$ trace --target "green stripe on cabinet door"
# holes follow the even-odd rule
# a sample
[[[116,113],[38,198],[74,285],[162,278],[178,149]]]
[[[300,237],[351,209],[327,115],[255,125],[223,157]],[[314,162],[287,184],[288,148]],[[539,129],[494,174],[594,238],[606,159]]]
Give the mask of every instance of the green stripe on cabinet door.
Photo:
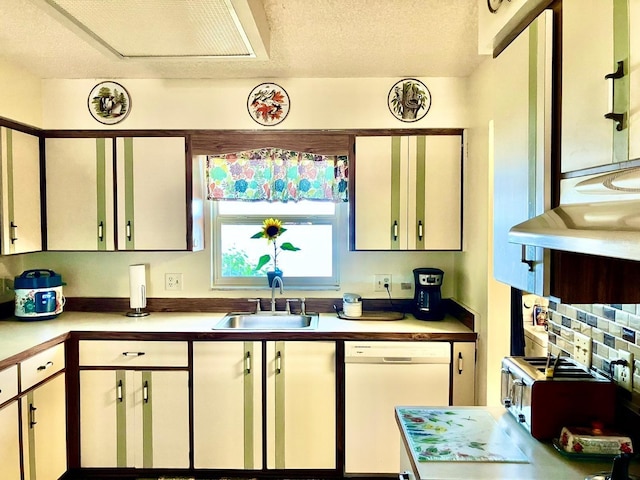
[[[275,468],[280,469],[285,469],[285,456],[285,388],[285,345],[283,341],[275,341],[275,347],[276,357],[280,354],[280,359],[279,363],[282,368],[279,374],[276,370],[275,377]]]
[[[29,454],[28,462],[29,464],[29,480],[36,480],[36,454],[35,431],[35,425],[31,425],[31,411],[26,412],[22,412],[23,415],[27,415],[28,438]],[[34,392],[32,391],[27,394],[27,402],[29,410],[31,410],[31,408],[34,404]]]
[[[254,403],[253,399],[254,387],[254,365],[256,364],[254,355],[253,342],[244,342],[244,349],[245,355],[249,355],[251,369],[247,371],[245,363],[244,378],[244,396],[243,400],[244,404],[244,469],[255,469],[254,460]]]
[[[6,130],[7,158],[7,196],[6,194],[8,211],[10,225],[14,222],[14,196],[13,173],[13,137],[11,129],[7,128]],[[15,252],[15,245],[11,242],[8,246],[10,252]],[[11,236],[13,236],[13,230],[10,226],[9,230]]]
[[[97,218],[98,224],[96,227],[98,231],[102,230],[102,238],[98,233],[97,238],[97,250],[102,251],[107,249],[106,245],[107,231],[106,206],[106,138],[96,138],[96,173],[97,213]]]
[[[125,218],[126,226],[129,225],[130,235],[126,237],[126,249],[131,250],[135,249],[135,237],[134,230],[135,226],[134,211],[134,184],[133,165],[134,159],[133,138],[128,137],[124,139],[124,153],[125,157],[124,161],[125,187]]]
[[[394,238],[394,225],[397,224],[397,231],[400,232],[400,229],[403,225],[400,219],[400,176],[401,154],[401,137],[392,137],[391,148],[391,206],[390,231],[389,231],[391,247],[392,250],[397,250],[400,248],[399,235]]]
[[[536,214],[536,177],[538,130],[538,67],[538,21],[536,20],[530,25],[529,30],[528,101],[528,187],[528,218],[533,218]],[[535,291],[535,273],[530,271],[527,275],[527,283],[529,287],[529,291]],[[530,246],[526,246],[527,252],[526,258],[536,258],[535,247]]]
[[[153,467],[153,427],[152,422],[153,418],[152,411],[153,398],[152,385],[152,372],[148,371],[144,371],[142,374],[142,380],[143,398],[142,402],[143,428],[143,468],[149,468]],[[147,401],[144,400],[144,393],[145,387],[147,390]]]
[[[117,467],[122,468],[127,467],[127,434],[126,430],[127,418],[127,404],[125,370],[118,370],[116,373],[115,385],[116,383],[116,415],[117,461]]]
[[[426,208],[425,202],[426,178],[426,136],[418,136],[416,139],[417,143],[416,148],[416,216],[414,220],[416,223],[416,250],[424,249],[425,238],[426,234],[425,214]],[[422,222],[423,231],[423,235],[420,239],[418,222]]]
[[[629,79],[630,71],[630,54],[629,11],[628,0],[614,0],[613,5],[614,56],[612,64],[612,71],[616,70],[618,61],[624,61],[624,77],[614,80],[614,91],[615,89],[613,111],[616,113],[624,113],[623,129],[619,132],[616,128],[616,123],[612,121],[613,135],[613,162],[620,162],[629,160],[629,131],[628,127],[630,103],[630,83]]]

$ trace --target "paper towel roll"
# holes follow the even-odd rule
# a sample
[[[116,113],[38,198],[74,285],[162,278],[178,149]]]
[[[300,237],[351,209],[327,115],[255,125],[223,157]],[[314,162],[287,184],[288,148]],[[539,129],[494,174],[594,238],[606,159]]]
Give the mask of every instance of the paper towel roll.
[[[130,308],[146,308],[146,272],[144,263],[137,265],[130,265],[129,270],[130,296]]]

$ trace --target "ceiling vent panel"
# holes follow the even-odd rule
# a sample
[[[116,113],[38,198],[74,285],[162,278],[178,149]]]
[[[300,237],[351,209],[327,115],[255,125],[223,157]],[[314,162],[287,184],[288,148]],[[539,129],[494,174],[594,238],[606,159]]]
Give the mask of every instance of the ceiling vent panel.
[[[269,32],[261,2],[257,0],[39,0],[32,0],[84,38],[121,58],[240,58],[244,59],[266,58]]]

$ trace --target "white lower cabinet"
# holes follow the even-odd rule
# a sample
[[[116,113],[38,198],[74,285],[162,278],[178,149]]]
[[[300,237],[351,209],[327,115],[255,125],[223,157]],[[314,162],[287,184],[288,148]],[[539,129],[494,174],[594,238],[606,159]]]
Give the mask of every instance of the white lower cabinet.
[[[21,418],[24,480],[57,480],[66,472],[67,468],[65,374],[61,374],[30,391],[21,398]]]
[[[476,342],[453,342],[452,375],[452,405],[457,406],[471,406],[475,405],[475,386]]]
[[[336,469],[336,409],[335,342],[314,341],[278,341],[266,343],[267,373],[267,469]]]
[[[194,446],[194,467],[216,469],[262,469],[262,430],[261,426],[262,412],[261,406],[262,396],[262,350],[260,342],[228,341],[230,342],[214,341],[210,342],[194,342],[193,350]]]
[[[194,402],[194,468],[241,469],[336,469],[336,411],[335,342],[312,341],[234,342],[195,342],[193,366],[194,378],[193,390]],[[266,432],[263,432],[263,388],[266,401],[264,405]],[[266,441],[266,459],[262,459],[263,441]],[[262,386],[263,373],[267,384]]]
[[[20,471],[20,454],[19,431],[18,402],[14,401],[0,410],[0,444],[3,448],[0,448],[0,477],[4,480],[21,480]]]
[[[81,467],[185,468],[189,468],[189,380],[187,371],[119,370],[81,370],[80,375],[80,417]]]

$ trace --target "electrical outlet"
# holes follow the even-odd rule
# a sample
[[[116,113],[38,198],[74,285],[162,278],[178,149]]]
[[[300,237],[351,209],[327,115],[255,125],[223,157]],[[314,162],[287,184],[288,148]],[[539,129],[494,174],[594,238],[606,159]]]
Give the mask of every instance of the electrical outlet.
[[[629,391],[633,391],[633,377],[632,373],[633,363],[633,354],[627,351],[619,350],[618,353],[619,359],[627,361],[627,365],[615,365],[615,377],[617,381],[618,385]]]
[[[165,290],[171,290],[178,291],[182,290],[183,280],[183,273],[165,273]]]
[[[392,277],[391,274],[376,274],[374,277],[374,291],[380,291],[384,292],[387,291],[387,286],[389,291],[391,291],[391,281]]]
[[[592,340],[589,336],[576,332],[574,335],[574,357],[576,361],[590,369],[591,366],[592,356]]]

